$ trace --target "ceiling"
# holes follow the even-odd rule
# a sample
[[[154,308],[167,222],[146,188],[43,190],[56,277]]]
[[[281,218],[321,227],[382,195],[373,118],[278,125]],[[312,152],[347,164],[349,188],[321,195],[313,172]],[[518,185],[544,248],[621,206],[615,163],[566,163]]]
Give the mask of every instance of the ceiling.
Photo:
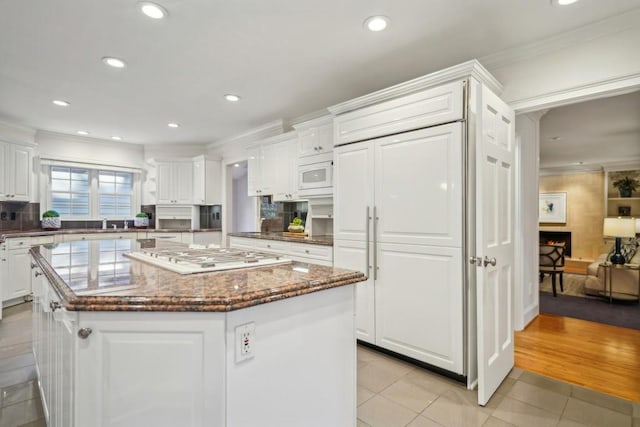
[[[73,134],[78,130],[88,130],[92,138],[107,139],[116,134],[126,142],[140,144],[171,143],[206,144],[234,136],[278,119],[290,120],[319,111],[325,107],[456,64],[548,37],[640,7],[637,0],[583,0],[571,6],[559,7],[546,0],[242,0],[227,2],[208,0],[157,0],[169,11],[168,19],[158,21],[147,18],[138,11],[135,0],[0,0],[0,120],[50,132]],[[381,13],[392,19],[389,29],[375,34],[363,29],[364,18]],[[110,55],[124,59],[128,65],[122,70],[105,67],[100,58]],[[242,96],[241,102],[231,103],[222,98],[227,92]],[[53,99],[67,100],[71,105],[63,108],[52,104]],[[171,121],[181,125],[176,129],[166,127]]]
[[[542,173],[591,170],[600,170],[604,167],[609,167],[634,161],[640,162],[640,90],[631,93],[558,107],[547,111],[540,120],[540,168]]]

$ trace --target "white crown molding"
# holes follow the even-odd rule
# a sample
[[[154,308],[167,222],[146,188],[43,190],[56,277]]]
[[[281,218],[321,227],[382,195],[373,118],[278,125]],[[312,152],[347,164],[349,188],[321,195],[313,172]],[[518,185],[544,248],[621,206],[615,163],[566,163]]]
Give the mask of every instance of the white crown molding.
[[[334,117],[331,113],[330,115],[327,110],[324,110],[324,115],[318,116],[312,118],[310,117],[305,120],[302,120],[292,125],[295,130],[299,131],[322,126],[327,125],[333,122]]]
[[[141,144],[137,144],[125,141],[121,141],[109,140],[84,136],[61,133],[43,130],[37,130],[35,136],[36,143],[42,139],[61,140],[79,142],[90,143],[95,145],[110,146],[118,145],[127,147],[133,149],[144,151],[144,146]]]
[[[640,73],[632,74],[615,77],[605,80],[599,81],[547,93],[533,97],[520,99],[509,102],[509,106],[518,114],[526,113],[543,109],[548,109],[563,105],[605,97],[620,95],[632,92],[640,88]]]
[[[507,49],[481,57],[479,60],[488,69],[492,70],[532,58],[540,55],[557,51],[603,37],[611,35],[637,26],[640,21],[640,8],[635,10],[580,27],[548,38],[523,45]]]
[[[218,148],[224,145],[233,143],[235,144],[255,141],[277,135],[282,134],[284,130],[283,119],[278,119],[256,128],[250,130],[241,134],[219,140],[209,144],[205,147],[208,149]]]
[[[389,87],[327,108],[332,113],[336,115],[351,111],[409,94],[450,82],[470,77],[477,79],[498,95],[502,93],[503,86],[483,67],[479,61],[474,59],[448,68]]]
[[[320,110],[297,117],[289,121],[289,125],[293,128],[297,130],[307,129],[312,127],[321,126],[330,123],[333,119],[333,115],[328,111],[329,110],[325,108]]]
[[[36,130],[26,126],[18,125],[14,124],[9,121],[5,121],[4,118],[0,118],[0,139],[10,142],[18,143],[33,146],[37,145],[34,142]]]

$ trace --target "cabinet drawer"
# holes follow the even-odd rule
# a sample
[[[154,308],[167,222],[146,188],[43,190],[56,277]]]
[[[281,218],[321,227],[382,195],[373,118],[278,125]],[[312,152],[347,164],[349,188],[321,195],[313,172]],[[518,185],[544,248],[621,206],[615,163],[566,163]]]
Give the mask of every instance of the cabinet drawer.
[[[192,219],[192,206],[156,206],[156,219]]]
[[[340,115],[336,119],[336,145],[373,138],[463,119],[463,87],[464,83],[460,81],[441,86],[374,105]]]
[[[164,241],[167,241],[182,242],[182,233],[157,232],[148,232],[147,234],[148,238],[152,239],[156,239]]]
[[[9,238],[6,240],[8,249],[16,249],[21,248],[28,247],[32,244],[31,242],[31,238],[25,237],[27,238]]]
[[[259,251],[271,252],[278,253],[283,253],[285,250],[285,244],[282,242],[272,240],[260,239],[255,239],[254,248]]]
[[[287,246],[288,252],[292,254],[292,255],[305,257],[328,261],[332,261],[332,256],[333,252],[331,246],[316,245],[310,244],[288,244]]]

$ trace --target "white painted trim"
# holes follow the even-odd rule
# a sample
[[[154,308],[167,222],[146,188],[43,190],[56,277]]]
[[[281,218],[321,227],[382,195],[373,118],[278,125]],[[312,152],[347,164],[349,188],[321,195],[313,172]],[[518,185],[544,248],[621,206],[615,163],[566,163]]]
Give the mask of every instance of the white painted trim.
[[[492,70],[529,59],[533,57],[561,50],[593,40],[611,35],[637,26],[640,21],[640,8],[635,10],[580,27],[574,30],[565,32],[548,38],[512,48],[503,50],[480,58],[478,59],[486,67]]]
[[[112,162],[108,164],[104,163],[99,163],[92,161],[78,161],[77,159],[60,157],[40,157],[40,165],[52,166],[73,167],[77,167],[93,169],[101,169],[120,172],[126,172],[136,174],[142,174],[142,168],[136,168],[125,165],[117,165]]]
[[[300,121],[292,125],[296,131],[304,130],[315,127],[318,127],[331,124],[333,122],[334,116],[330,114],[329,115],[325,109],[325,114],[321,116],[317,116],[313,118],[309,117],[310,118],[304,121]]]
[[[255,141],[265,138],[283,133],[284,129],[283,119],[279,119],[250,130],[241,134],[219,140],[209,144],[205,147],[208,149],[219,148],[224,145],[232,143],[236,144],[241,143]]]
[[[540,95],[534,97],[515,100],[509,103],[510,107],[514,109],[518,114],[556,107],[588,100],[619,95],[632,92],[640,88],[640,73],[633,73],[633,74],[615,77],[602,81],[598,81]]]
[[[539,302],[538,300],[537,304],[533,304],[525,309],[523,316],[523,330],[538,316],[539,312]]]
[[[469,61],[420,77],[335,105],[327,108],[330,112],[336,115],[355,110],[385,101],[447,83],[458,80],[471,77],[476,79],[498,95],[502,94],[503,86],[482,66],[478,60],[473,59]]]

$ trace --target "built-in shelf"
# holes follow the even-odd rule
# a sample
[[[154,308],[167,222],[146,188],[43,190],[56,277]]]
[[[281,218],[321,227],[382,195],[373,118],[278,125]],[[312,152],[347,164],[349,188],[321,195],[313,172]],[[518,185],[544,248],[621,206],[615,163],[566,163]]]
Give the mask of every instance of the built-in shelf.
[[[619,197],[609,197],[608,200],[611,201],[636,201],[640,200],[640,197],[627,197],[623,198]]]
[[[640,170],[611,170],[606,172],[605,189],[605,216],[610,217],[626,216],[635,217],[640,217],[640,198],[637,191],[632,194],[633,197],[619,197],[619,191],[613,186],[613,182],[624,177],[629,177],[635,179],[640,180]]]

